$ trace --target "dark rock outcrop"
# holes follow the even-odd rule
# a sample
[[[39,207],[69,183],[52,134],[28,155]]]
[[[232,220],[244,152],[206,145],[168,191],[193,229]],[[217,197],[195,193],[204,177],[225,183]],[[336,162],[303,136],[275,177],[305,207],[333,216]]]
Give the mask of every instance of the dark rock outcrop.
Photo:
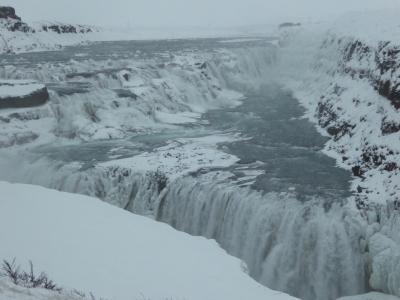
[[[285,22],[286,23],[282,23],[279,25],[279,29],[281,29],[291,27],[296,27],[301,26],[301,23]]]
[[[1,6],[0,7],[0,19],[6,19],[8,18],[21,21],[21,18],[17,16],[14,8],[13,7]]]
[[[381,129],[383,135],[387,135],[399,132],[400,130],[400,123],[393,121],[387,121],[385,118],[382,122]]]
[[[58,24],[49,24],[47,25],[42,25],[42,30],[48,32],[55,32],[59,34],[70,33],[76,33],[74,34],[80,33],[85,34],[83,33],[88,33],[93,32],[92,28],[88,27],[89,26],[78,25]]]
[[[49,95],[48,91],[46,87],[43,87],[43,88],[35,91],[27,95],[15,97],[9,97],[1,98],[0,96],[0,109],[8,108],[12,108],[31,107],[38,106],[44,104],[48,101],[49,97]]]
[[[13,32],[18,31],[25,32],[35,32],[34,29],[22,21],[20,17],[16,15],[14,7],[10,7],[0,6],[0,19],[2,19],[6,20],[5,24],[4,25],[7,29],[8,30]]]

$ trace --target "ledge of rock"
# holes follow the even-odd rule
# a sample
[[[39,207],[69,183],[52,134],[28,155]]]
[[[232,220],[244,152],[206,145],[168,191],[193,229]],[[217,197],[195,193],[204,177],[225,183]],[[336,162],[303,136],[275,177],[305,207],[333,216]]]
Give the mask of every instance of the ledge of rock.
[[[48,101],[49,97],[48,91],[45,85],[38,83],[34,81],[18,80],[0,80],[0,109],[9,108],[14,108],[29,107],[38,106],[44,104]]]
[[[0,18],[6,19],[7,18],[18,20],[21,20],[21,18],[17,16],[14,8],[13,7],[1,6],[0,7]]]

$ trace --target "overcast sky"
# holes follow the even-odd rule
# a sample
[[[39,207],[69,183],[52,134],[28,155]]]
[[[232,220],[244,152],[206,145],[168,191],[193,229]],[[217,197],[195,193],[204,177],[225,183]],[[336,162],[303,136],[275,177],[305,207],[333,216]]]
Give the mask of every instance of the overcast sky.
[[[0,0],[2,5],[12,5],[17,9],[17,13],[24,19],[29,21],[52,20],[67,22],[87,24],[123,26],[168,27],[198,26],[207,27],[225,27],[264,24],[288,21],[318,20],[330,16],[338,15],[347,11],[374,10],[384,8],[395,8],[400,10],[400,0]]]

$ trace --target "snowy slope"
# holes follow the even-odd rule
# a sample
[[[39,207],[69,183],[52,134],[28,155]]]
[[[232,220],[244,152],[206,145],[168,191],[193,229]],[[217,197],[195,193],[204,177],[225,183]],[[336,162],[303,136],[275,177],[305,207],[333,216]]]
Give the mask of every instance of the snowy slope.
[[[92,300],[89,295],[78,294],[75,291],[62,291],[61,293],[49,290],[38,288],[34,289],[16,285],[6,278],[0,278],[0,299],[9,300],[88,300]]]
[[[124,300],[144,297],[155,300],[170,298],[177,299],[220,300],[295,299],[284,294],[267,289],[254,281],[244,272],[240,261],[226,254],[215,242],[181,233],[168,226],[143,217],[137,216],[92,198],[49,190],[39,187],[1,182],[0,215],[0,235],[2,239],[0,257],[8,259],[15,257],[21,262],[33,261],[37,270],[45,270],[52,279],[64,287],[87,291],[112,299]],[[10,227],[17,220],[19,225]]]

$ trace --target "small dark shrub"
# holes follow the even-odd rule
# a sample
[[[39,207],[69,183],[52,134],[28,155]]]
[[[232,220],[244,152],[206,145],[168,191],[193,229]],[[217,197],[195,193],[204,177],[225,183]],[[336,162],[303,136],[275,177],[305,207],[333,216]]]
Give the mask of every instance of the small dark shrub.
[[[6,277],[10,278],[13,283],[27,288],[42,288],[54,291],[60,292],[62,289],[57,286],[53,281],[49,279],[45,272],[41,272],[38,276],[34,272],[33,265],[31,261],[29,262],[30,268],[28,272],[21,270],[19,266],[15,263],[15,257],[11,262],[4,259],[2,264],[0,272],[0,276]]]

